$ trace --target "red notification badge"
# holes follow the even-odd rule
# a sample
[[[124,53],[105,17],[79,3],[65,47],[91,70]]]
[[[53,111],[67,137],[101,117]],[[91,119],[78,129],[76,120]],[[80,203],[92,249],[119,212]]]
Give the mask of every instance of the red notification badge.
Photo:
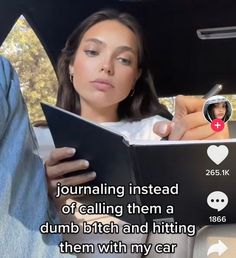
[[[214,119],[211,123],[211,127],[213,131],[218,132],[222,131],[224,128],[224,122],[220,119]]]

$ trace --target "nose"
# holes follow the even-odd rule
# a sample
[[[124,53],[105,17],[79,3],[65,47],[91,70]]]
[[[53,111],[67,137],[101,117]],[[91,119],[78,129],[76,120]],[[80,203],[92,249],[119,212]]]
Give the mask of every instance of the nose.
[[[224,112],[225,108],[223,107],[219,107],[218,110],[218,112]]]
[[[101,65],[100,72],[103,72],[109,75],[113,75],[114,73],[114,68],[112,62],[113,61],[108,61],[106,62],[105,62]]]

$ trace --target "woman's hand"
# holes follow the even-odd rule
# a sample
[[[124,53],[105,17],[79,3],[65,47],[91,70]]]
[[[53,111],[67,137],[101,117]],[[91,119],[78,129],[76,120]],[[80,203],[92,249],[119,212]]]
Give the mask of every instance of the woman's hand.
[[[72,172],[87,169],[89,166],[89,162],[86,160],[79,159],[81,160],[67,161],[62,160],[73,157],[75,153],[75,149],[73,148],[63,147],[65,148],[57,148],[52,151],[48,160],[46,160],[45,165],[46,172],[48,185],[48,189],[49,195],[53,198],[55,198],[56,192],[57,183],[59,182],[63,185],[78,185],[94,180],[96,176],[96,172],[89,172],[73,176],[64,177]]]
[[[223,130],[219,132],[214,132],[212,129],[210,124],[205,118],[202,111],[203,105],[205,101],[204,99],[180,95],[176,97],[175,106],[175,114],[173,120],[168,122],[169,121],[158,122],[155,124],[153,129],[155,133],[162,137],[168,137],[169,140],[202,140],[225,139],[229,138],[229,133],[228,128],[226,123]]]

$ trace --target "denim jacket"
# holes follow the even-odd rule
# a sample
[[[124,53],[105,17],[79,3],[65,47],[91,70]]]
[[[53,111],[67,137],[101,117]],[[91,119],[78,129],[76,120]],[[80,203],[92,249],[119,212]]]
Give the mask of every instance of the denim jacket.
[[[58,245],[61,240],[61,236],[57,234],[53,234],[41,235],[39,228],[46,221],[52,222],[48,212],[48,200],[44,169],[42,162],[38,156],[36,141],[29,123],[25,104],[20,91],[18,76],[8,61],[0,56],[0,217],[0,251],[1,257],[8,258],[46,258],[75,257],[71,255],[60,254]]]

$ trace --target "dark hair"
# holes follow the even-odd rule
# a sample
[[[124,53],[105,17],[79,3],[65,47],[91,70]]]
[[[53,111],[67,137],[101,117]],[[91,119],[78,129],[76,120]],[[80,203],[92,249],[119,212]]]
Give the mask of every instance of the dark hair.
[[[157,114],[171,119],[171,115],[165,106],[159,103],[155,90],[153,79],[147,65],[147,54],[144,45],[142,32],[139,25],[134,17],[127,13],[121,13],[116,10],[111,9],[107,9],[96,12],[84,20],[73,32],[69,37],[64,48],[61,53],[58,63],[57,72],[59,82],[59,86],[57,100],[57,106],[58,106],[76,114],[80,114],[80,99],[78,93],[76,92],[70,79],[69,70],[69,65],[73,63],[76,53],[82,38],[88,29],[99,22],[107,20],[116,20],[127,27],[134,32],[138,40],[139,55],[138,56],[138,65],[141,70],[142,68],[142,73],[135,86],[135,90],[133,96],[128,96],[118,104],[118,115],[119,119],[125,119],[133,121],[138,120],[153,115]]]
[[[217,103],[212,103],[214,104],[210,104],[207,109],[207,112],[206,117],[209,122],[213,122],[211,121],[215,119],[214,108]],[[226,111],[224,117],[223,116],[222,121],[227,122],[229,119],[231,115],[231,109],[229,107],[229,103],[228,105],[227,101],[223,102],[219,102],[221,103],[224,103],[225,105]]]

